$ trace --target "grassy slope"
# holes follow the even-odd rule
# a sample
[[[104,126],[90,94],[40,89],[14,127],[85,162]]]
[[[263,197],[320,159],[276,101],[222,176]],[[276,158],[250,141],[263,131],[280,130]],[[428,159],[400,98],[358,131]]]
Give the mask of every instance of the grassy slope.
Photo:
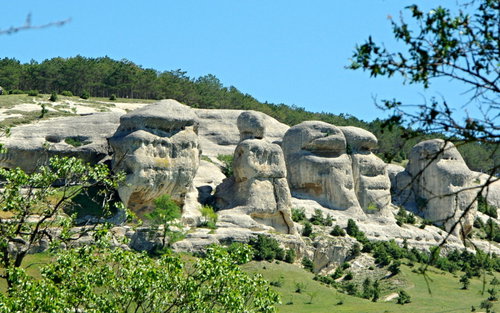
[[[396,299],[386,302],[380,300],[376,303],[363,299],[339,293],[334,288],[326,286],[313,280],[313,275],[296,266],[281,262],[280,264],[264,262],[252,262],[243,266],[249,273],[260,273],[269,281],[277,281],[281,279],[283,283],[283,287],[273,287],[280,293],[283,303],[279,307],[279,311],[288,313],[301,312],[391,312],[470,312],[472,304],[479,312],[479,305],[481,301],[487,298],[487,294],[481,295],[482,281],[476,278],[472,279],[469,290],[461,290],[458,276],[432,269],[429,272],[431,293],[430,295],[424,277],[419,274],[413,273],[409,267],[403,266],[399,279],[408,280],[410,287],[405,290],[411,295],[412,303],[404,305],[396,305]],[[296,282],[302,282],[306,285],[305,291],[300,294],[295,293]],[[500,309],[500,305],[495,304],[494,310]],[[491,280],[493,276],[487,276],[487,283]],[[381,299],[385,298],[387,293],[382,295]],[[309,304],[312,294],[313,296],[312,303]],[[341,300],[344,304],[338,305]],[[294,304],[285,304],[292,301]]]

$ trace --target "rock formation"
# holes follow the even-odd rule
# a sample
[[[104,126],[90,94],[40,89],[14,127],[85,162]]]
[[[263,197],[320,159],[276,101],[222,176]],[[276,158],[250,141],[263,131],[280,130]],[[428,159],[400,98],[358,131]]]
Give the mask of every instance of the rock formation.
[[[287,164],[289,185],[296,196],[315,200],[323,205],[332,209],[343,210],[350,209],[357,213],[363,208],[365,212],[372,213],[385,208],[390,204],[390,183],[387,173],[386,164],[371,152],[377,145],[377,138],[369,132],[355,127],[339,127],[319,121],[307,121],[294,126],[288,130],[283,139],[283,148]]]
[[[314,121],[306,121],[292,127],[285,133],[282,146],[286,160],[289,184],[294,194],[300,197],[310,198],[331,209],[338,209],[361,208],[355,192],[351,161],[346,152],[346,138],[338,127],[324,122]]]
[[[398,197],[400,202],[409,206],[415,206],[416,211],[425,218],[430,220],[438,225],[443,225],[448,232],[454,227],[453,232],[456,235],[470,233],[475,216],[477,207],[476,198],[478,189],[471,189],[474,175],[469,169],[458,151],[452,143],[437,139],[424,141],[414,146],[411,151],[408,164],[405,171],[397,174],[396,179],[397,189],[402,191]],[[454,225],[459,222],[456,228]]]
[[[217,207],[219,208],[219,221],[223,223],[236,224],[243,227],[256,230],[260,229],[264,230],[270,228],[282,233],[291,234],[296,233],[291,216],[291,197],[286,179],[286,169],[285,162],[281,148],[277,145],[257,138],[262,138],[266,129],[262,122],[260,113],[254,112],[245,112],[240,115],[237,123],[242,140],[236,148],[234,153],[233,168],[234,176],[227,179],[217,187],[215,195]]]
[[[355,127],[348,126],[340,128],[346,139],[348,151],[352,160],[352,168],[354,180],[354,186],[359,203],[366,213],[373,213],[386,208],[391,204],[391,197],[390,190],[391,184],[387,170],[387,165],[371,151],[378,147],[378,140],[373,134],[363,129]]]
[[[114,171],[124,171],[126,175],[126,182],[119,187],[118,191],[121,199],[128,207],[138,212],[151,208],[153,200],[164,194],[170,194],[172,199],[182,204],[186,193],[192,185],[193,180],[199,165],[199,157],[200,153],[198,141],[197,128],[198,124],[196,116],[190,108],[173,100],[165,100],[136,110],[121,117],[118,129],[109,142],[114,151],[112,164]]]
[[[121,113],[97,113],[93,115],[64,117],[41,121],[35,124],[17,126],[11,130],[10,136],[0,138],[7,151],[0,155],[0,166],[7,168],[19,167],[27,172],[34,172],[39,166],[48,164],[48,159],[53,156],[73,156],[94,164],[106,159],[110,153],[106,138],[111,136],[115,132]]]

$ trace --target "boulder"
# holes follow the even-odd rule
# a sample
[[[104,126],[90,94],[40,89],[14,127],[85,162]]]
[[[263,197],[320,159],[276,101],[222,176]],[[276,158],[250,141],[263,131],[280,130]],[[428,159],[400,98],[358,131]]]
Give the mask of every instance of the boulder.
[[[477,184],[482,196],[484,197],[488,205],[492,206],[500,210],[500,178],[494,177],[484,173],[474,172],[474,183]]]
[[[433,139],[424,141],[414,146],[410,152],[409,161],[405,171],[398,174],[396,178],[399,187],[407,199],[403,199],[402,203],[414,202],[417,213],[439,225],[444,225],[445,229],[463,237],[471,231],[477,208],[476,198],[478,190],[473,188],[473,172],[468,168],[459,152],[453,144],[440,139]]]
[[[260,115],[255,117],[258,123],[263,123],[265,130],[262,138],[270,142],[281,142],[284,134],[290,126],[286,125],[265,114],[253,111],[234,110],[224,109],[219,110],[209,109],[193,109],[199,120],[199,134],[200,144],[204,155],[211,156],[216,156],[220,154],[232,155],[236,146],[240,140],[237,120],[241,113],[246,112],[251,112]]]
[[[372,151],[378,147],[378,139],[371,133],[363,129],[350,126],[345,127],[339,127],[346,139],[348,153],[351,157],[353,178],[356,195],[360,205],[366,213],[373,213],[382,212],[389,207],[391,200],[390,187],[391,185],[387,170],[387,164],[374,154]]]
[[[53,156],[73,156],[94,164],[106,159],[109,154],[109,147],[106,138],[112,136],[119,124],[120,113],[96,113],[91,115],[54,118],[49,120],[44,120],[33,124],[17,126],[11,130],[10,136],[0,138],[0,142],[4,144],[6,151],[0,155],[0,166],[7,168],[19,167],[28,172],[34,172],[38,167],[48,164],[48,159]]]
[[[342,210],[351,209],[360,212],[360,205],[357,198],[353,176],[351,160],[346,150],[346,139],[342,131],[336,126],[320,121],[306,121],[292,127],[285,133],[282,145],[286,161],[289,184],[294,196],[311,199],[317,201],[324,206],[334,209]]]
[[[249,112],[242,115],[237,121],[241,131],[241,138],[246,138],[239,143],[234,153],[233,168],[234,176],[227,179],[217,187],[215,195],[220,224],[229,227],[232,223],[250,229],[273,230],[288,234],[294,234],[295,230],[291,216],[291,197],[286,178],[286,167],[282,149],[277,145],[258,138],[264,134],[263,126],[257,129],[247,127],[260,117],[260,114]]]
[[[112,166],[115,171],[124,171],[126,175],[126,181],[118,189],[120,197],[129,208],[139,213],[152,209],[154,199],[164,194],[169,194],[173,200],[182,205],[187,191],[191,188],[193,180],[198,168],[200,152],[198,141],[197,128],[198,124],[196,115],[190,108],[173,100],[163,100],[159,102],[143,107],[124,115],[120,119],[120,125],[115,133],[109,140],[114,152]]]

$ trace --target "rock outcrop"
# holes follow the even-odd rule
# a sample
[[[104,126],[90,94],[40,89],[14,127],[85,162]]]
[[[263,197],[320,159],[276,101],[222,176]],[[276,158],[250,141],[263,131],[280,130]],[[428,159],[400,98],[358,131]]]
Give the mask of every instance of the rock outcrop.
[[[469,170],[454,144],[438,139],[424,141],[414,146],[410,153],[409,162],[404,172],[400,172],[396,177],[397,188],[402,192],[398,195],[399,202],[413,208],[416,212],[438,225],[443,225],[447,231],[453,230],[454,235],[465,235],[471,231],[477,208],[476,198],[478,190],[473,188],[473,172]]]
[[[118,191],[121,199],[129,208],[138,212],[150,209],[154,199],[164,194],[168,194],[178,203],[182,204],[186,193],[190,189],[199,164],[200,154],[197,131],[198,124],[196,116],[190,108],[173,100],[165,100],[133,111],[120,117],[120,125],[114,135],[108,140],[114,152],[112,166],[115,171],[124,171],[126,175],[126,182],[119,187]]]
[[[294,234],[295,230],[291,216],[291,197],[286,178],[286,169],[285,162],[281,148],[277,145],[258,138],[262,138],[265,132],[264,124],[259,122],[261,115],[255,112],[243,112],[238,119],[238,125],[242,140],[236,148],[234,153],[233,168],[234,176],[227,179],[217,187],[215,195],[220,223],[236,224],[242,227],[256,230],[260,229],[264,230],[269,229],[288,234]]]
[[[283,145],[287,166],[289,183],[294,195],[315,200],[327,207],[338,210],[344,210],[349,209],[355,212],[361,213],[361,208],[368,213],[375,213],[388,207],[391,201],[390,192],[390,182],[386,168],[386,164],[371,152],[377,147],[377,140],[375,136],[366,130],[354,127],[339,127],[319,121],[307,121],[291,127],[284,136]]]
[[[91,115],[81,116],[63,117],[46,120],[33,124],[17,126],[11,130],[11,134],[0,139],[7,151],[0,155],[0,167],[11,168],[19,167],[27,172],[32,172],[42,165],[48,164],[49,158],[56,155],[63,156],[73,156],[94,164],[106,159],[110,153],[106,138],[111,136],[116,130],[121,114],[117,113],[96,113]]]
[[[240,140],[239,131],[237,127],[237,120],[240,114],[247,111],[239,110],[235,110],[223,109],[219,110],[209,109],[193,109],[199,120],[199,133],[200,145],[204,155],[211,156],[216,156],[219,154],[232,155],[236,146]],[[282,140],[284,133],[288,130],[289,126],[279,122],[275,119],[265,114],[253,111],[258,115],[257,119],[263,123],[266,131],[263,135],[263,139],[272,142],[279,142]]]
[[[332,209],[353,209],[359,211],[360,205],[355,192],[351,160],[346,152],[346,140],[344,135],[338,127],[324,122],[316,121],[306,121],[292,127],[285,133],[282,146],[284,152],[288,174],[288,182],[294,195],[315,200],[321,204]]]
[[[383,211],[388,208],[391,202],[391,195],[390,190],[391,184],[387,170],[387,164],[375,155],[372,151],[378,147],[378,140],[373,134],[363,129],[355,127],[348,126],[340,128],[346,139],[348,152],[352,160],[352,169],[354,181],[354,187],[359,203],[366,213],[375,213],[379,211]]]

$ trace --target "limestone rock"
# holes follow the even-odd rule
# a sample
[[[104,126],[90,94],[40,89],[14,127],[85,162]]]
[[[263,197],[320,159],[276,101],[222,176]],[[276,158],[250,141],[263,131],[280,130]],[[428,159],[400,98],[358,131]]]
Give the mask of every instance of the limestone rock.
[[[199,131],[200,145],[204,155],[211,156],[216,156],[219,154],[232,155],[236,146],[240,140],[239,131],[237,125],[237,120],[240,114],[248,111],[221,109],[222,110],[206,109],[194,109],[199,121]],[[289,127],[286,125],[263,113],[259,113],[265,128],[265,133],[262,138],[270,142],[281,142],[283,136]]]
[[[261,139],[264,137],[265,129],[264,114],[259,112],[251,111],[246,111],[241,113],[238,117],[237,121],[237,125],[240,135],[240,141],[247,139]]]
[[[439,225],[444,225],[447,231],[451,230],[454,224],[460,221],[454,231],[455,235],[470,233],[477,209],[476,197],[478,190],[471,189],[474,175],[469,169],[458,151],[452,143],[437,139],[424,141],[414,146],[411,151],[408,164],[405,171],[398,174],[396,179],[407,184],[407,188],[411,188],[412,196],[418,211],[424,217]],[[465,214],[461,220],[461,214]]]
[[[0,138],[0,142],[7,148],[6,153],[0,155],[0,166],[8,168],[19,167],[28,172],[34,172],[39,166],[48,164],[48,159],[53,156],[73,156],[94,164],[107,158],[109,153],[108,144],[106,138],[112,135],[117,129],[120,117],[120,113],[96,113],[90,115],[55,118],[38,122],[39,123],[18,126],[12,129],[10,136]]]
[[[227,179],[217,187],[215,195],[220,224],[227,227],[233,224],[246,228],[257,230],[274,230],[287,234],[294,234],[295,230],[291,216],[291,197],[286,178],[286,168],[282,150],[278,145],[259,139],[245,139],[238,144],[234,153],[233,168],[234,176]],[[241,115],[238,125],[241,130],[241,138],[264,135],[262,127],[248,127],[244,125],[253,125],[260,115],[249,112]]]
[[[182,204],[186,193],[192,186],[193,179],[198,168],[200,151],[198,141],[196,116],[190,108],[173,100],[165,100],[136,110],[120,117],[120,126],[109,142],[114,151],[112,164],[114,171],[125,171],[127,180],[118,189],[120,197],[127,206],[137,212],[150,209],[154,200],[164,194],[168,194],[178,203]]]
[[[338,127],[319,121],[306,121],[292,127],[287,131],[283,139],[283,149],[286,160],[288,175],[288,182],[295,196],[313,199],[332,209],[351,209],[360,212],[360,205],[356,193],[354,184],[351,159],[346,152],[346,140],[344,135]]]
[[[360,128],[348,126],[349,127],[340,127],[346,139],[348,148],[352,161],[352,169],[354,182],[354,186],[359,203],[366,213],[377,213],[379,212],[389,214],[386,210],[391,202],[390,186],[391,186],[387,171],[387,165],[371,151],[378,147],[378,140],[372,133]]]
[[[482,190],[481,193],[484,198],[485,198],[487,203],[492,206],[500,210],[500,178],[494,177],[490,177],[490,175],[478,172],[474,172],[474,177],[473,182],[478,185],[478,190]]]

